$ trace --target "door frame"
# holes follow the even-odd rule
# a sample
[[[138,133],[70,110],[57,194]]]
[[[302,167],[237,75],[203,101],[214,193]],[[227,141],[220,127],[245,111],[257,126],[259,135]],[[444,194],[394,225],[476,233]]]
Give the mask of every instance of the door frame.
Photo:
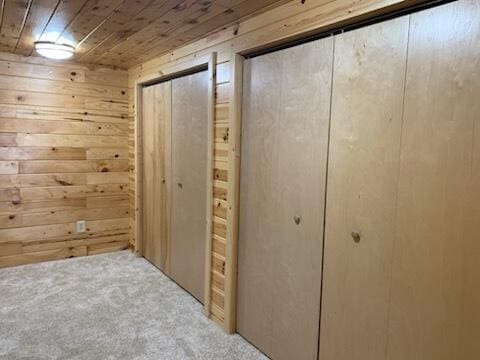
[[[135,252],[137,256],[144,257],[143,224],[143,142],[142,136],[143,126],[142,103],[143,87],[170,80],[204,70],[208,70],[208,88],[207,147],[207,170],[205,175],[207,179],[206,217],[205,232],[206,236],[205,267],[204,302],[205,314],[209,317],[210,313],[211,253],[212,244],[213,204],[214,160],[214,139],[216,70],[217,60],[217,53],[213,52],[207,55],[199,57],[185,63],[176,64],[162,71],[137,78],[134,83],[134,98],[135,102],[134,123],[135,158],[134,165],[135,193],[134,202],[135,209],[134,226]]]

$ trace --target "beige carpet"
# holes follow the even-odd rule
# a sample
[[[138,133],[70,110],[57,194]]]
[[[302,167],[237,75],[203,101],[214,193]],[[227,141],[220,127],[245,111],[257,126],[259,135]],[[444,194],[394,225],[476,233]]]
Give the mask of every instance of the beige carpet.
[[[149,359],[209,359],[267,359],[238,335],[227,335],[216,325],[204,317],[201,304],[145,260],[127,251],[110,254],[57,261],[0,270],[0,359]]]

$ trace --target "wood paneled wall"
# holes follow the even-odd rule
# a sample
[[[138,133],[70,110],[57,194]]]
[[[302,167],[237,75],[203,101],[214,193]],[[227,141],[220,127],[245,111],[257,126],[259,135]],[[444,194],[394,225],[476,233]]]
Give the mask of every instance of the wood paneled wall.
[[[198,58],[214,52],[218,52],[217,67],[216,102],[214,148],[215,163],[214,176],[214,210],[211,263],[211,304],[207,310],[212,318],[229,332],[235,331],[235,309],[236,297],[234,281],[236,273],[236,218],[234,190],[237,186],[232,183],[237,174],[231,174],[238,161],[239,153],[236,142],[239,134],[233,134],[238,127],[238,110],[236,97],[240,93],[234,89],[242,79],[232,69],[238,67],[233,60],[236,53],[242,54],[317,32],[324,31],[345,23],[352,22],[425,1],[395,0],[332,0],[318,0],[316,1],[293,1],[214,33],[196,42],[144,63],[129,70],[130,108],[129,112],[130,126],[129,145],[130,151],[129,156],[133,165],[135,157],[134,135],[135,114],[134,85],[136,80],[154,74],[160,76],[174,68],[189,68]],[[130,190],[132,206],[135,202],[135,170],[132,166],[130,181]],[[137,209],[130,219],[132,229],[139,225]],[[130,242],[135,245],[134,231]]]
[[[49,61],[45,59],[0,53],[0,267],[79,256],[95,254],[127,248],[129,228],[128,175],[128,109],[127,72],[103,67],[79,65],[71,63]],[[86,220],[86,232],[77,234],[75,223],[79,220]]]

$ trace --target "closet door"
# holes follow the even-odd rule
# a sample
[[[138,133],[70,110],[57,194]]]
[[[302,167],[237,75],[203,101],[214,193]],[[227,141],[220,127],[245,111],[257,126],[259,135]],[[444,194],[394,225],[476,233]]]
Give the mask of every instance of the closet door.
[[[172,219],[171,226],[170,275],[175,281],[199,300],[203,302],[205,263],[205,249],[206,241],[205,236],[206,214],[207,178],[207,150],[208,90],[208,73],[205,71],[172,80]]]
[[[461,0],[398,19],[341,35],[336,38],[326,222],[324,278],[320,350],[320,360],[406,360],[471,360],[480,358],[480,261],[480,244],[478,232],[480,221],[480,144],[478,129],[480,110],[480,0]]]
[[[320,298],[325,184],[333,49],[333,39],[327,38],[304,45],[246,60],[244,72],[241,177],[239,233],[237,331],[261,350],[273,359],[317,359]]]
[[[475,360],[480,359],[480,102],[480,0],[461,0],[412,15],[411,20],[400,172],[398,200],[397,234],[393,262],[392,296],[387,359],[392,360]]]
[[[142,111],[143,169],[143,255],[148,260],[163,271],[168,272],[169,209],[170,179],[170,137],[171,115],[171,83],[167,82],[143,88],[142,92]]]
[[[320,360],[384,360],[387,337],[392,255],[395,233],[396,201],[402,120],[402,110],[406,64],[409,18],[404,17],[345,33],[335,37],[335,51],[329,160],[328,172],[324,264],[324,279],[321,326]]]

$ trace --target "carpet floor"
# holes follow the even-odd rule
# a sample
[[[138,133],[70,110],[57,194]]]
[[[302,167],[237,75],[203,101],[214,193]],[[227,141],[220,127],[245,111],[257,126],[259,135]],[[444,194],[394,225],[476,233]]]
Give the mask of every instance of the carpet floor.
[[[238,335],[227,335],[216,325],[203,315],[201,304],[143,258],[138,258],[129,251],[0,269],[0,359],[113,359],[117,360],[142,359],[167,360],[184,359],[231,359],[251,360],[268,359]]]

